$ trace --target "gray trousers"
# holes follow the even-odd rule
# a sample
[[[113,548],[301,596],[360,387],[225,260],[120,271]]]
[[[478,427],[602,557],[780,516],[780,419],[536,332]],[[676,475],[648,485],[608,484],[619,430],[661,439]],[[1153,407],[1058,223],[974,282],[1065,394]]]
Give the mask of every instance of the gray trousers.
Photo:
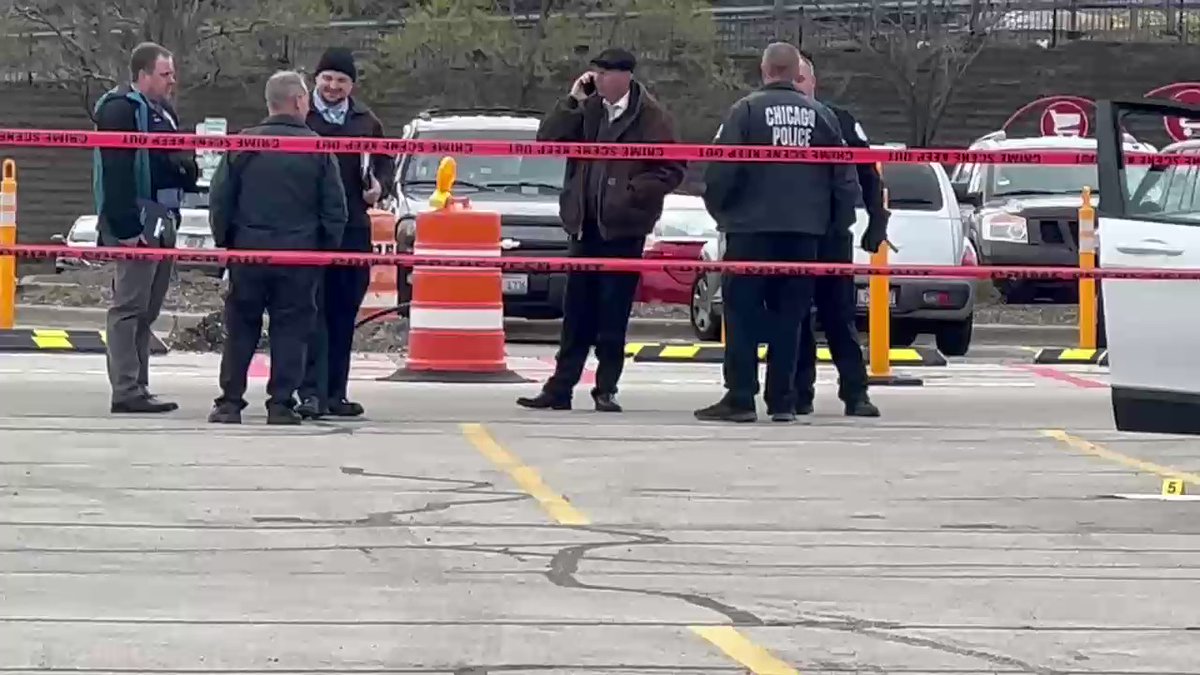
[[[106,327],[107,355],[107,369],[112,392],[112,402],[117,403],[148,396],[150,342],[152,325],[158,318],[169,286],[174,265],[174,260],[115,261],[112,304],[107,313]]]

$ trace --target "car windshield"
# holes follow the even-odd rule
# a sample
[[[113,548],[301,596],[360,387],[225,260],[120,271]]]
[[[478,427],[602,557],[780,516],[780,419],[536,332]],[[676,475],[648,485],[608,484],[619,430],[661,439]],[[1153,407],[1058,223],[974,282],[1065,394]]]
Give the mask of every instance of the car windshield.
[[[561,192],[564,177],[565,159],[516,156],[471,156],[451,155],[456,161],[456,187],[474,190],[496,190],[529,194],[556,194]],[[422,131],[417,138],[424,140],[494,140],[531,141],[536,139],[536,129],[504,129],[498,130],[456,129]],[[402,184],[416,190],[433,190],[438,166],[444,155],[408,155],[403,168]]]
[[[888,194],[888,206],[895,209],[922,211],[940,211],[944,206],[938,177],[933,167],[927,164],[884,164],[881,177]]]
[[[657,227],[659,237],[715,237],[717,233],[717,224],[704,208],[674,208],[666,207],[663,211]]]
[[[1056,165],[1012,164],[988,166],[988,191],[994,197],[1036,195],[1079,195],[1084,186],[1090,186],[1095,194],[1098,188],[1098,173],[1095,165]],[[1131,179],[1138,180],[1146,173],[1146,167],[1130,167]]]

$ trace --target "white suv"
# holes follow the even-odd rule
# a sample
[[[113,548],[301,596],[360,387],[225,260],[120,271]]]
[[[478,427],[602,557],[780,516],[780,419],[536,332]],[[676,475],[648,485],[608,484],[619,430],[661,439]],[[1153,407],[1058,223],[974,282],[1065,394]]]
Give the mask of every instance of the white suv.
[[[958,205],[948,175],[939,163],[921,164],[890,164],[883,167],[882,179],[889,196],[890,221],[887,236],[899,251],[889,253],[889,262],[894,264],[958,266],[975,264],[975,251],[965,235]],[[949,356],[961,356],[967,353],[972,339],[975,287],[970,279],[897,278],[890,281],[891,327],[892,344],[899,346],[911,345],[922,332],[934,334],[939,350]],[[692,323],[701,339],[709,339],[719,331],[722,308],[719,273],[708,273],[697,280],[693,296]],[[868,222],[865,209],[860,205],[853,231],[855,264],[870,264],[870,255],[857,246]],[[856,277],[859,329],[864,330],[866,323],[868,277]],[[701,254],[704,260],[719,260],[722,252],[719,241],[715,239],[706,244]],[[701,334],[700,326],[708,329]]]

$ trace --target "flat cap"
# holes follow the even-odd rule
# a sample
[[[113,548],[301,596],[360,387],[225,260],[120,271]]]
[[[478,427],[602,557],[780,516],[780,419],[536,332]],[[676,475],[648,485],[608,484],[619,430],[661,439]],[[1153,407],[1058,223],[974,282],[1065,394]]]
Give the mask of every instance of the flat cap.
[[[591,64],[606,70],[633,72],[636,66],[636,57],[630,52],[621,48],[607,48],[591,60]]]

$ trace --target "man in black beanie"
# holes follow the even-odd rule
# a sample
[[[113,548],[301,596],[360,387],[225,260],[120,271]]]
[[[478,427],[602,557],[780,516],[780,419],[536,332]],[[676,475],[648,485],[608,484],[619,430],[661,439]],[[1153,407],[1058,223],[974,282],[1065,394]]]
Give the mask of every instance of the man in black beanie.
[[[369,285],[369,267],[327,267],[323,283],[318,291],[318,320],[309,344],[304,382],[299,391],[301,402],[296,411],[306,418],[325,416],[354,417],[364,414],[363,406],[347,399],[347,393],[353,335],[358,313]],[[316,68],[316,87],[307,121],[309,127],[322,136],[363,137],[384,137],[383,125],[365,104],[351,95],[358,75],[353,52],[343,48],[330,48],[322,56]],[[346,194],[348,221],[338,251],[371,252],[372,248],[369,208],[392,192],[395,169],[393,157],[381,154],[371,155],[368,161],[360,154],[338,154],[337,159]]]

